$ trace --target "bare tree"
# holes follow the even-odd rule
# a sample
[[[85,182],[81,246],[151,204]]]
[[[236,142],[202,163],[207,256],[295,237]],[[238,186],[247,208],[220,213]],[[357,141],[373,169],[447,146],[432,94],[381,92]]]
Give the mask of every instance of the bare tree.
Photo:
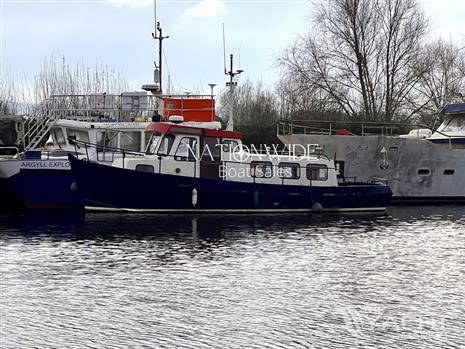
[[[335,113],[339,113],[339,106],[335,103],[332,100],[326,92],[319,88],[310,84],[301,77],[303,76],[292,76],[288,75],[276,83],[275,92],[278,101],[280,118],[285,119],[311,119],[316,117],[323,112],[328,111]]]
[[[227,120],[229,112],[229,108],[234,107],[234,124],[236,130],[244,132],[246,138],[244,143],[256,144],[276,143],[276,127],[275,123],[279,117],[279,102],[276,96],[271,90],[266,88],[259,82],[255,84],[251,81],[247,81],[236,88],[233,96],[230,95],[229,90],[225,90],[219,97],[219,115],[223,120]]]
[[[404,113],[407,99],[426,67],[418,67],[416,58],[421,50],[422,41],[427,32],[428,24],[416,0],[321,0],[314,3],[315,13],[312,19],[312,26],[308,33],[299,37],[293,45],[281,57],[280,62],[287,75],[305,81],[308,87],[321,89],[320,95],[338,105],[340,110],[352,119],[383,120],[389,121]]]
[[[16,87],[13,81],[9,80],[0,80],[0,113],[5,115],[10,114],[14,114],[16,110],[17,104],[16,91]]]
[[[428,67],[415,88],[415,94],[411,96],[410,102],[412,111],[418,114],[423,122],[429,123],[436,118],[438,110],[447,104],[461,99],[465,93],[465,48],[458,45],[451,41],[447,42],[441,38],[424,46],[422,53],[418,58],[419,66],[424,65]]]
[[[37,103],[53,95],[71,95],[97,93],[120,93],[129,87],[123,77],[117,72],[105,66],[96,64],[94,68],[87,67],[83,64],[76,64],[74,67],[67,63],[65,57],[62,58],[61,64],[53,57],[45,59],[41,70],[35,77],[33,87],[34,98]]]

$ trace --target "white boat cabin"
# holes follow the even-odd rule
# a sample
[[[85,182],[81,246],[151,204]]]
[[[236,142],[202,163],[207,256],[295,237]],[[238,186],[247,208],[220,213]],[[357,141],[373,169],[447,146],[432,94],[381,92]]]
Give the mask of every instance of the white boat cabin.
[[[146,136],[145,130],[150,123],[148,122],[88,122],[69,120],[57,120],[51,130],[51,134],[54,145],[61,149],[68,150],[74,150],[74,144],[73,140],[93,144],[104,147],[104,146],[118,148],[138,152],[143,152],[146,147],[146,143],[151,135]]]
[[[441,113],[444,115],[444,120],[438,128],[428,140],[435,143],[445,145],[453,149],[465,149],[465,103],[458,103],[445,106]]]
[[[311,185],[316,186],[337,186],[337,171],[334,165],[334,161],[324,155],[315,153],[311,155],[303,156],[278,154],[270,151],[266,154],[245,150],[242,144],[242,134],[237,132],[194,127],[169,123],[152,123],[146,130],[153,133],[148,145],[144,156],[135,156],[117,159],[113,162],[113,166],[139,171],[162,174],[213,179],[228,181],[301,186]]]

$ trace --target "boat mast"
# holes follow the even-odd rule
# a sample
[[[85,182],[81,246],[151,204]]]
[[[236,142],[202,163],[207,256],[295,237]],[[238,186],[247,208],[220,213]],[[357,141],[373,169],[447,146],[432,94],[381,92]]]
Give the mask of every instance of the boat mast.
[[[235,87],[237,86],[237,82],[234,81],[234,77],[240,74],[244,71],[239,69],[236,71],[233,70],[233,54],[230,54],[230,70],[228,71],[225,70],[225,74],[230,76],[230,81],[226,83],[226,86],[229,86],[229,117],[228,122],[226,128],[226,130],[233,131],[234,129],[234,119],[233,121],[234,115],[234,97]]]
[[[154,83],[159,85],[159,89],[158,93],[162,96],[162,83],[163,79],[162,70],[162,57],[163,53],[162,48],[162,44],[164,39],[169,38],[169,36],[163,36],[162,29],[159,21],[157,21],[157,4],[156,0],[154,0],[154,18],[155,24],[154,31],[152,34],[153,39],[158,40],[158,66],[156,61],[154,63],[155,67],[154,74]]]

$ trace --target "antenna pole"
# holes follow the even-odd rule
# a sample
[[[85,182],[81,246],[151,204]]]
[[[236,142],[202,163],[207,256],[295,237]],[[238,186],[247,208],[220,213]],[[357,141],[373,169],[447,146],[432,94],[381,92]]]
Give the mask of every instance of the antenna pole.
[[[158,1],[154,0],[154,21],[155,34],[156,36],[156,31],[157,15],[157,2]]]
[[[162,69],[162,55],[163,53],[162,48],[162,44],[164,39],[169,38],[169,36],[163,36],[162,29],[159,21],[157,21],[157,5],[156,0],[154,0],[154,7],[155,29],[152,35],[153,39],[158,40],[158,65],[154,61],[155,66],[154,77],[154,83],[159,85],[158,93],[162,96],[162,84],[163,80]]]
[[[229,91],[229,119],[226,128],[226,130],[233,131],[234,129],[234,99],[235,87],[237,86],[237,82],[234,81],[234,77],[240,74],[244,71],[242,70],[233,71],[233,54],[230,54],[230,70],[224,74],[229,75],[230,81],[226,83],[226,86],[229,86],[230,90]]]
[[[226,68],[226,52],[225,35],[225,27],[223,22],[223,50],[224,66],[224,70],[225,74],[227,73]]]

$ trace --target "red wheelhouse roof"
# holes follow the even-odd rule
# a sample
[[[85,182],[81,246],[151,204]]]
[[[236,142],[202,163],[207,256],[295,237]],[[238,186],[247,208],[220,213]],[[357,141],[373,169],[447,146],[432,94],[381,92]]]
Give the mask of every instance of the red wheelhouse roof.
[[[156,122],[152,122],[146,129],[147,132],[154,132],[166,134],[175,134],[196,135],[210,137],[224,138],[241,139],[243,138],[243,134],[239,132],[228,131],[224,130],[216,130],[212,129],[202,128],[180,125],[170,123]]]

